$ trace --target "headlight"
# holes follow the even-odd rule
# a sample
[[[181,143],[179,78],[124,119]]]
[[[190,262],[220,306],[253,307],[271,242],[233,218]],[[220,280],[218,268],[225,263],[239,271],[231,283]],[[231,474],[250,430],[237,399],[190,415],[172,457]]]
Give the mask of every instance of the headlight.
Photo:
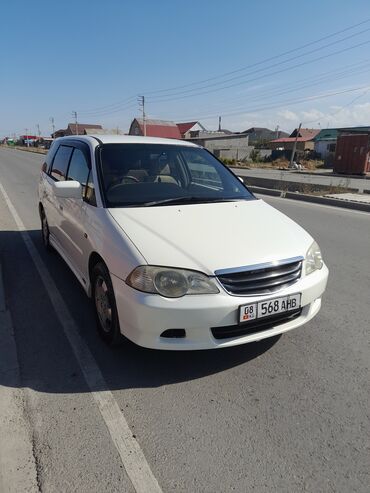
[[[315,241],[311,246],[307,252],[306,257],[306,266],[305,271],[306,269],[306,275],[307,275],[317,270],[322,268],[323,264],[322,255],[319,247],[317,243]]]
[[[215,284],[209,277],[204,274],[194,271],[166,267],[146,266],[139,266],[133,270],[126,280],[128,285],[140,291],[151,293],[159,294],[165,297],[176,298],[186,295],[201,294],[215,294],[220,292]]]

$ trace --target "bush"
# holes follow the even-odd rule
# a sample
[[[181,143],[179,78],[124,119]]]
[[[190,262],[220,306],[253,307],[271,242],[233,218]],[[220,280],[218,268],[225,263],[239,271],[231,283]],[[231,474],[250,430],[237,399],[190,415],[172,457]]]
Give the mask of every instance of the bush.
[[[221,160],[224,164],[229,166],[233,165],[237,165],[235,164],[237,163],[235,159],[225,158],[221,158]]]
[[[261,161],[261,158],[259,150],[253,149],[250,155],[250,160],[251,158],[252,162],[257,162]]]

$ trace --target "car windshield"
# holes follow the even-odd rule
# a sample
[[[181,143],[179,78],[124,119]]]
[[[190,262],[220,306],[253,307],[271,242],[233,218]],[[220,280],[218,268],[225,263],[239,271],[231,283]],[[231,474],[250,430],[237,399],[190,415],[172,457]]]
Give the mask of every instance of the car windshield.
[[[103,144],[100,149],[100,167],[102,186],[107,207],[128,207],[169,205],[179,203],[194,203],[251,200],[255,198],[240,181],[209,152],[201,148],[178,145],[146,144]]]

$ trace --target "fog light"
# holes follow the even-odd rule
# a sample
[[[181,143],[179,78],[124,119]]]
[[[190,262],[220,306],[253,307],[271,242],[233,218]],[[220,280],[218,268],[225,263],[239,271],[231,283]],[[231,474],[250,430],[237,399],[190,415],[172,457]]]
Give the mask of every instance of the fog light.
[[[186,337],[186,333],[185,329],[166,329],[160,336],[160,337],[167,338],[182,338]]]

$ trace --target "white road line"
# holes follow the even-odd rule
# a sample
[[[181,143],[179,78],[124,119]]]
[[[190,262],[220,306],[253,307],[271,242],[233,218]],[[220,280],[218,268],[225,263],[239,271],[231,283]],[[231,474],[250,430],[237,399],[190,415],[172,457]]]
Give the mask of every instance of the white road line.
[[[48,294],[56,314],[78,362],[83,374],[119,454],[123,465],[137,493],[158,493],[162,491],[138,443],[134,438],[129,426],[112,393],[109,389],[99,368],[92,354],[79,334],[77,325],[72,316],[62,296],[54,282],[23,223],[4,188],[0,182],[0,190],[21,234],[30,255],[36,267]]]
[[[263,194],[259,192],[255,192],[255,195],[262,196],[264,201],[265,198],[276,200],[279,201],[290,202],[298,205],[319,207],[320,208],[333,210],[337,212],[345,212],[358,215],[362,215],[366,216],[370,219],[370,213],[353,209],[346,208],[333,206],[329,205],[316,203],[307,201],[291,199],[292,198],[278,197],[266,194]]]

